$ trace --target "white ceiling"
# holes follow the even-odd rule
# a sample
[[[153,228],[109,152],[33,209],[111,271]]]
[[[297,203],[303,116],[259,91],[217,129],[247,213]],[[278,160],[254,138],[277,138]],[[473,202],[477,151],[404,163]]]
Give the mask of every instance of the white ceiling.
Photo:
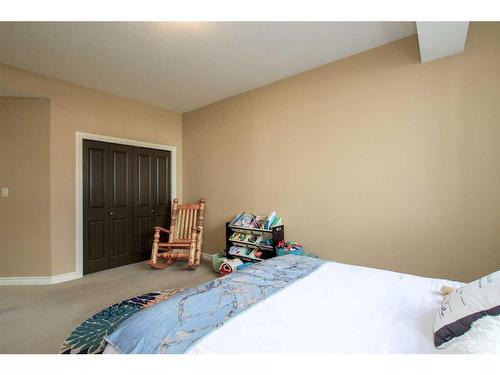
[[[415,34],[415,22],[129,22],[71,22],[21,23],[0,22],[0,62],[45,75],[182,113],[342,58]]]

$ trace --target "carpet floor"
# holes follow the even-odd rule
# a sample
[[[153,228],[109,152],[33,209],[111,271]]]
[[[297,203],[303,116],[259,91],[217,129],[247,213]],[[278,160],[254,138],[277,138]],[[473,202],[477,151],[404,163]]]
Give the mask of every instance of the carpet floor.
[[[185,270],[185,263],[177,263],[164,270],[152,270],[144,263],[138,263],[87,275],[80,279],[50,286],[0,286],[0,353],[57,353],[60,346],[70,332],[83,321],[95,313],[108,306],[134,296],[157,290],[192,287],[215,278],[217,274],[213,272],[210,262],[204,261],[195,271]]]

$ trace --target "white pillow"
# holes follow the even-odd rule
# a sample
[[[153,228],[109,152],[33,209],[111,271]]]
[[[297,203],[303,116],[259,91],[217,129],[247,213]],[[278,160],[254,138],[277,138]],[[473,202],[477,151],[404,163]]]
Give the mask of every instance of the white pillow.
[[[445,354],[500,354],[500,316],[484,316],[473,323],[469,331],[460,336],[454,338],[440,346],[441,352]]]
[[[439,348],[454,338],[462,335],[469,331],[473,323],[484,316],[496,316],[500,315],[500,270],[463,286],[457,289],[443,299],[443,303],[437,314],[434,326],[434,342],[436,347]]]

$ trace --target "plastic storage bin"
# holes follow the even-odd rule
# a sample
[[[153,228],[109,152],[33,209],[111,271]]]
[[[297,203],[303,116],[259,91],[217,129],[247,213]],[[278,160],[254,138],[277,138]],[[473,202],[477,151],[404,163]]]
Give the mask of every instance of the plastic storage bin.
[[[285,248],[276,248],[276,252],[277,256],[292,255],[303,255],[303,249],[300,249],[288,250]]]
[[[277,256],[290,255],[303,255],[304,252],[302,247],[299,243],[293,242],[288,241],[288,242],[283,240],[279,242],[278,246],[276,248],[276,252]]]

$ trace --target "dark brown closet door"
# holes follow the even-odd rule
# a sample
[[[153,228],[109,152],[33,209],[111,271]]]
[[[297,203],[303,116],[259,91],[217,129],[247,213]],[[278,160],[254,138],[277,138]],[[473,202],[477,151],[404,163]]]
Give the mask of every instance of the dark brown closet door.
[[[149,149],[139,148],[135,148],[134,153],[134,248],[133,257],[136,262],[150,258],[154,223],[154,204],[155,200],[154,193],[155,180],[154,151]]]
[[[171,198],[170,186],[171,162],[170,152],[143,148],[136,148],[134,154],[134,260],[139,261],[148,259],[151,254],[153,231],[154,226],[169,227],[169,221]],[[166,240],[165,236],[162,240]]]
[[[109,267],[115,267],[131,263],[133,262],[133,198],[133,147],[129,146],[114,144],[109,144],[109,203],[110,231],[109,254],[110,262]]]
[[[94,141],[84,140],[83,145],[83,223],[84,274],[90,273],[148,259],[151,253],[154,226],[169,227],[171,196],[171,157],[170,152]]]
[[[84,226],[83,230],[84,240],[84,274],[132,263],[133,238],[132,234],[133,226],[133,183],[133,147],[94,141],[85,140],[83,145],[84,153],[83,163],[84,183],[83,193],[84,215]]]
[[[108,153],[108,147],[106,143],[86,140],[83,143],[83,179],[84,183],[83,190],[83,209],[84,213],[83,232],[83,258],[84,274],[94,272],[108,268],[109,264],[109,215],[108,198],[109,194]]]

